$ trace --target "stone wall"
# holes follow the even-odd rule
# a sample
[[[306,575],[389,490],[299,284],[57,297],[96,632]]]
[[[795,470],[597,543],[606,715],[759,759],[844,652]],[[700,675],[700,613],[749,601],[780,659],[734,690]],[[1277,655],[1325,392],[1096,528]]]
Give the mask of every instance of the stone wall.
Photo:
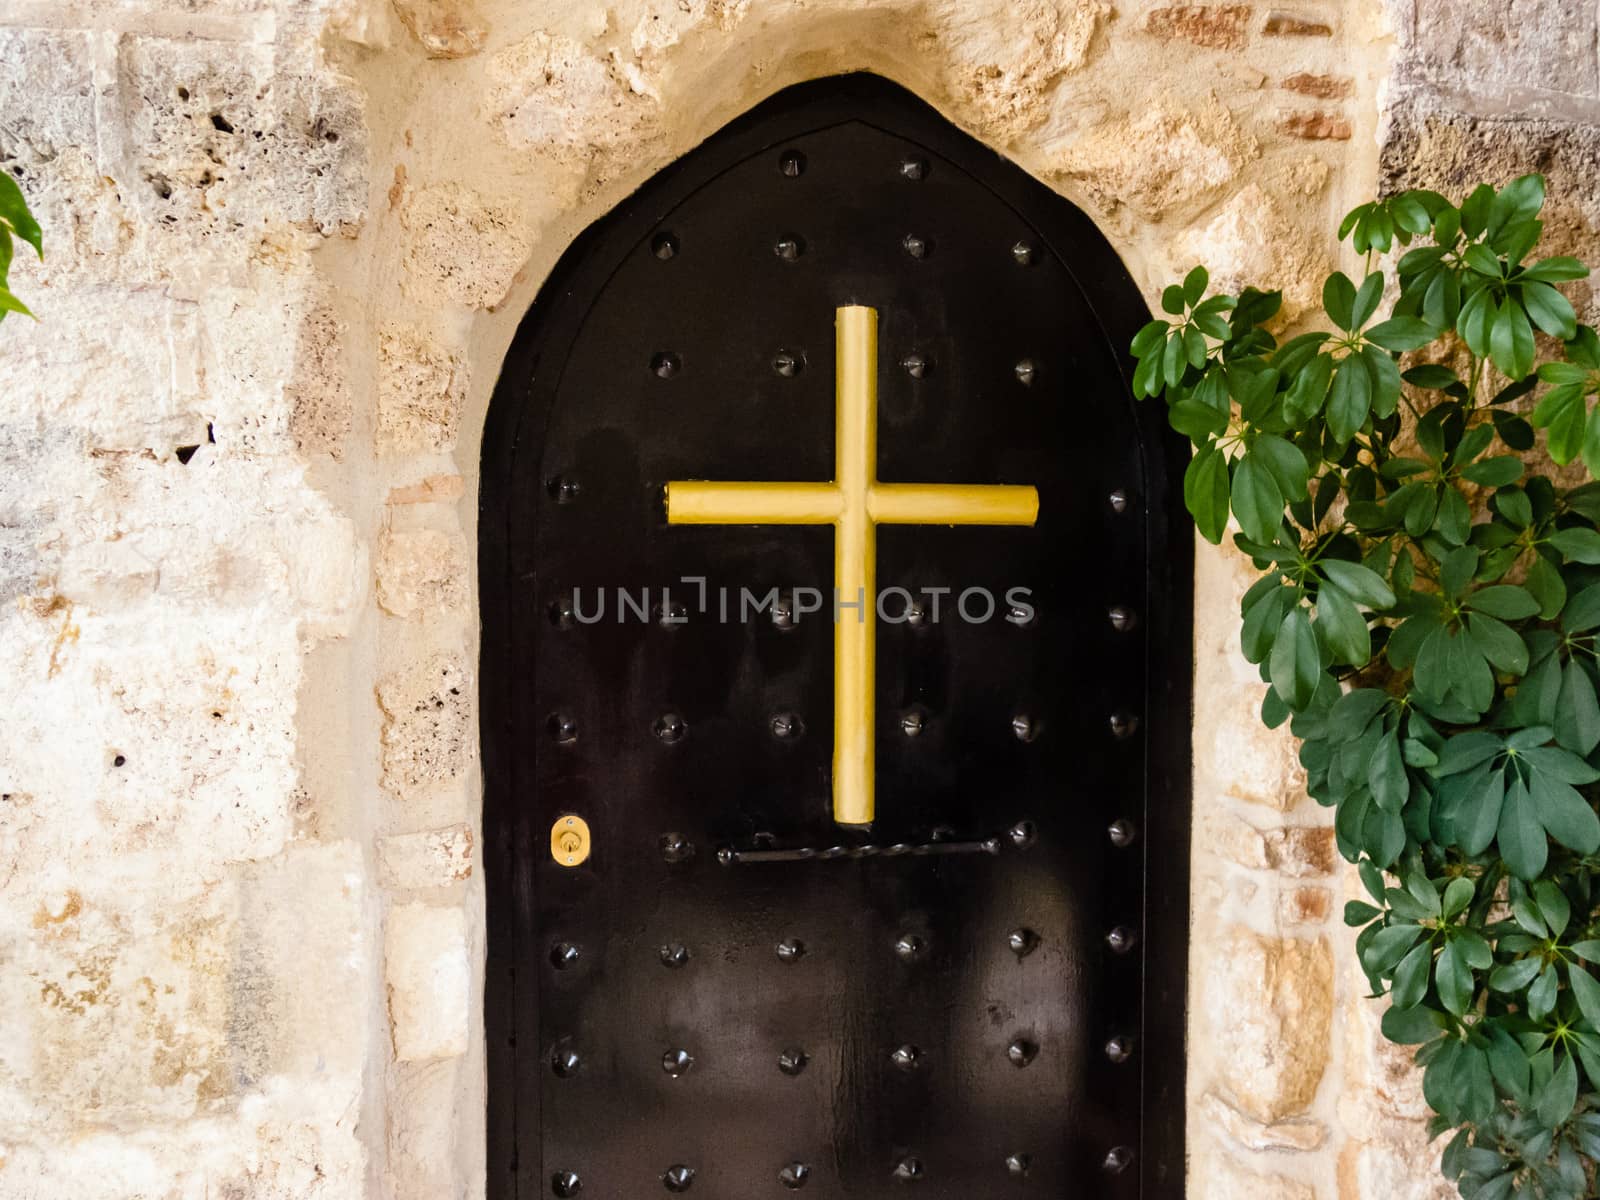
[[[14,283],[43,319],[0,329],[0,662],[9,686],[0,735],[0,1198],[115,1200],[449,1199],[483,1194],[482,895],[479,875],[474,531],[478,438],[499,362],[540,281],[575,235],[653,172],[764,96],[804,77],[867,68],[898,79],[1091,212],[1149,293],[1199,258],[1225,283],[1284,281],[1292,317],[1313,305],[1337,215],[1385,180],[1449,183],[1547,165],[1564,194],[1560,234],[1578,251],[1594,250],[1595,13],[1572,0],[1520,0],[1499,13],[1440,1],[1191,5],[1128,0],[615,0],[7,0],[0,8],[0,163],[17,173],[46,226],[47,264],[17,263]],[[1210,1199],[1440,1196],[1405,1060],[1382,1048],[1337,914],[1348,889],[1323,812],[1303,798],[1290,744],[1255,728],[1260,686],[1234,649],[1240,562],[1204,547],[1199,555],[1190,1194]]]

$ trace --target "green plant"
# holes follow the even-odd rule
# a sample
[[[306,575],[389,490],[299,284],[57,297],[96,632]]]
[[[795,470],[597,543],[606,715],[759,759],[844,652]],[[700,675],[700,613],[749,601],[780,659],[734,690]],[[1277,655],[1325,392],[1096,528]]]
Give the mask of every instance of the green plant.
[[[10,291],[8,277],[14,251],[15,239],[19,238],[31,245],[42,260],[42,235],[40,227],[30,212],[25,199],[15,180],[7,173],[0,171],[0,321],[13,312],[32,315],[28,307]]]
[[[1270,683],[1261,712],[1268,727],[1291,720],[1314,799],[1334,809],[1339,850],[1357,866],[1371,902],[1350,902],[1345,914],[1374,994],[1390,996],[1382,1032],[1416,1051],[1438,1132],[1456,1128],[1441,1164],[1466,1198],[1584,1197],[1600,1151],[1600,788],[1600,485],[1552,468],[1578,460],[1600,474],[1600,340],[1555,285],[1589,275],[1572,257],[1530,258],[1542,234],[1543,177],[1529,174],[1498,190],[1482,185],[1457,206],[1434,192],[1410,191],[1356,208],[1339,227],[1368,268],[1360,282],[1335,272],[1321,296],[1331,331],[1302,333],[1281,343],[1265,326],[1281,307],[1276,291],[1209,296],[1203,267],[1162,295],[1169,319],[1152,321],[1134,339],[1136,394],[1165,397],[1171,424],[1196,446],[1184,482],[1185,500],[1205,538],[1219,543],[1231,513],[1241,531],[1234,540],[1263,573],[1242,599],[1242,651]],[[1373,266],[1398,245],[1406,248],[1388,271]]]

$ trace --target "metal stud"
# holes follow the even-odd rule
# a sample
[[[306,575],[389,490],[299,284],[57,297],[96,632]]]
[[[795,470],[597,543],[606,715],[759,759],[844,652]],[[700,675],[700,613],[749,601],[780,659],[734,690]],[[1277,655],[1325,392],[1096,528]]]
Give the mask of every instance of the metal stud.
[[[673,629],[687,622],[688,610],[686,606],[680,602],[670,601],[657,606],[655,617],[657,624],[663,628]]]
[[[804,942],[796,938],[791,938],[779,943],[776,948],[776,954],[779,960],[785,963],[792,963],[801,959],[806,954],[806,948]]]
[[[1036,1043],[1021,1037],[1013,1038],[1007,1049],[1007,1056],[1009,1061],[1018,1068],[1025,1067],[1031,1063],[1038,1054],[1039,1048]]]
[[[775,714],[770,720],[769,725],[773,736],[783,740],[798,738],[803,732],[803,723],[798,715],[790,712]]]
[[[785,176],[791,178],[800,176],[806,168],[806,156],[797,150],[790,149],[782,154],[779,165],[781,173]]]
[[[1023,605],[1012,605],[1008,607],[1005,619],[1015,627],[1024,628],[1032,625],[1036,619],[1037,611],[1034,607]]]
[[[1132,1164],[1134,1156],[1132,1149],[1125,1146],[1118,1146],[1109,1151],[1103,1163],[1103,1167],[1106,1172],[1112,1174],[1120,1174]]]
[[[1136,828],[1131,821],[1119,818],[1111,823],[1107,831],[1111,843],[1118,848],[1126,848],[1132,844],[1138,834]]]
[[[562,1171],[554,1174],[551,1183],[553,1195],[564,1199],[576,1196],[581,1191],[582,1185],[581,1178],[573,1171]]]
[[[686,732],[687,727],[685,722],[677,713],[667,712],[658,717],[653,726],[654,735],[661,741],[668,744],[676,743],[682,739]]]
[[[552,946],[550,957],[553,966],[558,970],[566,970],[575,964],[581,957],[581,949],[576,945],[569,942],[561,941]]]
[[[921,713],[913,711],[903,715],[900,723],[902,732],[908,737],[917,737],[922,733],[925,727],[925,719]]]
[[[890,1057],[893,1064],[902,1071],[910,1071],[915,1069],[918,1065],[921,1053],[918,1047],[908,1043],[900,1046],[893,1050]]]
[[[1036,365],[1032,359],[1025,358],[1019,361],[1014,368],[1014,373],[1018,381],[1025,386],[1031,386],[1036,377],[1037,371]]]
[[[551,714],[547,721],[547,727],[552,738],[559,744],[570,744],[576,741],[577,735],[577,727],[575,719],[569,714],[559,712]]]
[[[550,495],[560,504],[564,505],[574,503],[580,494],[581,488],[579,482],[569,477],[556,477],[547,482],[547,489]]]
[[[1108,499],[1110,506],[1115,513],[1121,514],[1127,510],[1129,503],[1129,498],[1126,491],[1119,488],[1110,493]]]
[[[674,1048],[666,1051],[662,1058],[662,1070],[674,1079],[680,1077],[690,1070],[694,1064],[695,1060],[684,1048]]]
[[[1132,736],[1138,729],[1140,721],[1137,715],[1120,711],[1110,715],[1109,723],[1112,734],[1119,739],[1125,739]]]
[[[670,943],[661,946],[658,951],[658,956],[663,966],[672,969],[677,969],[686,965],[691,956],[690,952],[687,947],[680,943]]]
[[[902,241],[902,247],[907,254],[914,259],[920,260],[925,258],[931,253],[932,247],[928,239],[912,234],[907,234]]]
[[[1126,1063],[1133,1054],[1133,1045],[1130,1038],[1119,1035],[1108,1040],[1105,1047],[1105,1054],[1112,1063],[1119,1064]]]
[[[652,252],[658,259],[665,260],[671,259],[678,253],[679,247],[678,237],[669,232],[661,232],[654,236],[651,243]]]
[[[1020,959],[1027,957],[1039,946],[1041,940],[1038,934],[1026,927],[1020,927],[1011,931],[1007,936],[1007,943],[1012,952]]]
[[[1019,1178],[1027,1175],[1031,1166],[1031,1155],[1024,1153],[1014,1153],[1007,1156],[1005,1163],[1008,1174]]]
[[[793,1162],[783,1167],[779,1173],[779,1179],[785,1187],[791,1190],[797,1190],[805,1186],[810,1174],[810,1168],[807,1164],[800,1162]]]
[[[793,628],[795,624],[794,607],[793,597],[786,593],[781,595],[774,602],[771,609],[771,618],[773,625],[781,630],[787,630]]]
[[[661,1177],[664,1186],[667,1191],[674,1193],[686,1192],[692,1184],[696,1173],[694,1169],[682,1164],[675,1164],[668,1167]]]
[[[668,832],[662,834],[659,840],[659,847],[663,858],[667,863],[676,864],[685,862],[692,858],[695,852],[694,844],[678,832]]]
[[[581,1065],[581,1059],[577,1052],[570,1047],[564,1045],[557,1047],[552,1055],[551,1066],[553,1073],[560,1078],[567,1078],[575,1074]]]
[[[1137,934],[1132,928],[1125,926],[1117,926],[1110,931],[1106,937],[1107,944],[1114,953],[1125,954],[1133,949],[1137,941]]]
[[[918,1181],[924,1176],[924,1167],[922,1161],[913,1155],[901,1159],[895,1168],[893,1173],[896,1179],[907,1181]]]
[[[774,252],[778,258],[791,262],[795,261],[802,256],[805,250],[804,240],[796,235],[784,235],[774,245]]]
[[[929,370],[929,363],[926,357],[917,353],[912,353],[905,356],[901,361],[901,365],[908,375],[915,379],[923,379]]]
[[[907,933],[900,936],[895,942],[894,951],[897,957],[903,962],[909,963],[918,960],[925,954],[927,946],[925,939],[918,935]]]
[[[810,1059],[804,1050],[796,1048],[782,1050],[778,1059],[778,1067],[782,1073],[791,1077],[800,1075],[805,1069]]]
[[[775,354],[772,363],[773,370],[779,375],[786,378],[793,378],[803,370],[805,361],[803,353],[782,349]]]
[[[1025,743],[1033,741],[1037,735],[1038,730],[1037,725],[1033,718],[1026,714],[1018,714],[1012,719],[1011,726],[1012,730],[1017,739]]]
[[[1018,821],[1011,826],[1007,832],[1007,836],[1014,846],[1020,849],[1030,848],[1037,841],[1038,833],[1036,824],[1030,820],[1024,819]]]
[[[659,351],[652,355],[650,362],[650,369],[659,378],[666,379],[675,376],[681,368],[681,359],[677,354],[667,351]]]
[[[1118,605],[1109,609],[1107,615],[1111,626],[1118,632],[1129,632],[1137,625],[1137,615],[1132,609],[1125,606]]]
[[[1034,250],[1027,242],[1019,241],[1012,248],[1012,256],[1016,263],[1023,266],[1030,265],[1034,259]]]
[[[913,181],[921,181],[927,174],[928,165],[925,160],[915,157],[906,157],[901,161],[899,170],[902,177]]]
[[[914,628],[922,628],[927,622],[927,612],[920,601],[913,600],[907,607],[905,617],[906,622]]]
[[[560,628],[570,627],[574,622],[575,616],[572,604],[566,600],[551,601],[547,608],[547,615],[551,624]]]

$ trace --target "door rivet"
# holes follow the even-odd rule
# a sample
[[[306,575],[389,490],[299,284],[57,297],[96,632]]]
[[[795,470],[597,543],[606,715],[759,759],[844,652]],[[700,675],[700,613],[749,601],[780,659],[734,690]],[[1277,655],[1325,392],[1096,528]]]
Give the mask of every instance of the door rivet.
[[[1133,1055],[1132,1039],[1119,1035],[1111,1038],[1105,1046],[1105,1052],[1108,1059],[1112,1062],[1118,1064],[1125,1063]]]
[[[1037,1044],[1026,1039],[1019,1037],[1013,1040],[1007,1047],[1007,1057],[1011,1063],[1019,1068],[1025,1067],[1031,1063],[1038,1054],[1039,1048]]]
[[[800,1162],[793,1162],[783,1167],[779,1173],[779,1179],[785,1187],[791,1190],[796,1190],[802,1188],[808,1180],[810,1173],[810,1168],[807,1164]]]
[[[1031,1165],[1031,1156],[1024,1153],[1013,1153],[1006,1158],[1005,1163],[1008,1173],[1016,1177],[1026,1176]]]
[[[1132,1164],[1133,1158],[1133,1151],[1127,1146],[1118,1146],[1109,1151],[1103,1164],[1105,1170],[1112,1174],[1119,1174]]]
[[[685,1192],[690,1188],[696,1173],[694,1169],[682,1164],[673,1164],[661,1176],[663,1184],[667,1191],[675,1193]]]
[[[1108,835],[1113,845],[1119,848],[1125,848],[1131,845],[1135,839],[1137,834],[1136,829],[1132,822],[1126,819],[1117,819],[1108,827]]]
[[[577,1195],[581,1191],[582,1182],[577,1173],[570,1171],[558,1172],[552,1176],[552,1190],[555,1195],[566,1200]]]
[[[1117,926],[1108,933],[1106,939],[1109,948],[1115,953],[1124,954],[1132,950],[1137,941],[1137,936],[1134,930],[1126,926]]]
[[[1008,946],[1019,959],[1027,957],[1037,948],[1040,942],[1040,938],[1033,930],[1026,928],[1017,928],[1010,932],[1007,937]]]
[[[792,1048],[781,1052],[778,1059],[778,1065],[781,1072],[789,1076],[797,1076],[802,1073],[808,1064],[809,1058],[804,1049]]]

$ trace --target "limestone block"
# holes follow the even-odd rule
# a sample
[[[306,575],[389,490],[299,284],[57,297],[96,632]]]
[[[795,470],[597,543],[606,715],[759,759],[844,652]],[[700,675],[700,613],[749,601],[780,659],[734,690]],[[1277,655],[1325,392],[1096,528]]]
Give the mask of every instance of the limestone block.
[[[452,782],[461,776],[474,754],[472,711],[475,698],[467,665],[457,656],[437,655],[386,679],[379,686],[378,697],[386,718],[383,733],[383,787],[404,796],[430,786]]]
[[[1238,683],[1219,693],[1203,693],[1209,716],[1204,728],[1195,731],[1196,774],[1231,797],[1284,812],[1294,808],[1304,796],[1304,773],[1298,762],[1298,744],[1286,728],[1268,729],[1260,723],[1260,707],[1268,684]]]
[[[403,1065],[394,1074],[387,1110],[388,1179],[393,1200],[454,1200],[464,1194],[456,1175],[455,1161],[459,1126],[457,1094],[462,1067],[457,1057]]]
[[[0,1049],[0,1092],[28,1100],[42,1125],[59,1131],[172,1123],[241,1103],[275,1080],[293,1079],[328,1089],[303,1100],[296,1119],[337,1121],[360,1096],[369,1009],[360,851],[353,843],[295,849],[277,859],[240,867],[208,880],[184,868],[181,849],[166,848],[118,858],[59,887],[36,887],[0,911],[0,996],[13,1034]]]
[[[468,1049],[472,992],[465,912],[460,908],[411,903],[396,906],[389,914],[385,935],[385,974],[394,1053],[401,1063],[462,1055]]]
[[[1329,140],[1345,141],[1352,137],[1352,127],[1350,121],[1339,113],[1324,111],[1296,111],[1283,114],[1279,122],[1279,129],[1288,136],[1312,141]]]
[[[380,877],[385,886],[397,889],[416,889],[442,887],[470,878],[473,868],[474,835],[471,828],[463,823],[440,828],[379,838],[376,846]]]
[[[963,101],[965,115],[987,138],[1004,144],[1038,123],[1044,114],[1043,100],[1061,77],[1085,67],[1098,26],[1112,15],[1112,6],[1102,0],[934,0],[925,11],[931,32],[928,38],[944,60],[948,87]]]
[[[343,341],[346,328],[328,304],[315,305],[301,321],[294,343],[293,372],[286,386],[285,398],[288,405],[288,432],[302,455],[326,454],[340,460],[352,425],[352,402],[345,369],[347,350]]]
[[[377,573],[377,600],[388,613],[403,618],[424,616],[457,610],[464,604],[468,590],[468,571],[464,544],[459,537],[433,530],[420,529],[385,533],[380,540]]]
[[[749,13],[752,0],[650,0],[631,32],[630,41],[633,54],[647,72],[659,70],[661,58],[692,32],[709,29],[726,34],[737,28]]]
[[[1459,1191],[1439,1170],[1439,1161],[1447,1138],[1430,1145],[1427,1140],[1424,1123],[1418,1122],[1396,1123],[1383,1143],[1348,1142],[1341,1153],[1338,1164],[1339,1200],[1459,1200]]]
[[[1327,941],[1269,937],[1239,926],[1226,933],[1218,948],[1206,958],[1205,1011],[1218,1053],[1214,1069],[1235,1108],[1264,1125],[1305,1113],[1314,1099],[1329,1059],[1333,998],[1333,961]]]
[[[455,59],[473,56],[482,50],[489,34],[488,24],[472,0],[393,0],[395,9],[406,28],[430,58]]]
[[[151,450],[164,457],[176,446],[206,439],[199,379],[197,306],[150,293],[113,288],[56,289],[31,293],[22,288],[41,319],[36,323],[13,319],[5,323],[5,353],[0,365],[8,412],[28,415],[59,430],[73,429],[95,450]]]
[[[1240,128],[1226,108],[1213,97],[1203,104],[1182,107],[1162,100],[1127,116],[1096,125],[1087,134],[1050,154],[1046,166],[1050,173],[1076,181],[1103,208],[1112,212],[1125,207],[1141,218],[1158,219],[1217,193],[1237,177],[1242,165],[1260,155],[1256,140]]]
[[[1468,20],[1453,0],[1416,0],[1411,50],[1430,76],[1442,82],[1476,90],[1487,84],[1511,88],[1542,87],[1573,95],[1592,97],[1600,95],[1600,58],[1594,7],[1586,0],[1505,0],[1501,3],[1474,7]]]
[[[1389,112],[1389,131],[1380,151],[1381,188],[1385,192],[1412,187],[1431,187],[1458,201],[1480,181],[1500,185],[1534,168],[1529,158],[1530,147],[1539,146],[1537,168],[1547,175],[1549,200],[1543,212],[1545,234],[1541,254],[1569,253],[1591,260],[1600,225],[1600,126],[1540,118],[1478,119],[1439,106],[1423,94],[1402,95]]]
[[[1330,890],[1322,887],[1307,886],[1288,889],[1280,894],[1278,909],[1280,922],[1285,925],[1323,924],[1332,917],[1333,896]]]
[[[1288,37],[1331,37],[1333,33],[1333,17],[1329,14],[1280,11],[1271,11],[1263,24],[1263,31],[1267,36]]]
[[[1317,1190],[1310,1184],[1279,1173],[1263,1174],[1247,1168],[1232,1156],[1224,1153],[1216,1153],[1203,1157],[1197,1157],[1191,1162],[1188,1194],[1194,1200],[1319,1200]]]
[[[427,476],[415,484],[404,485],[390,489],[386,502],[390,505],[405,505],[435,503],[450,504],[464,496],[465,486],[462,476],[455,474],[436,474]]]
[[[1321,99],[1342,99],[1350,97],[1354,90],[1354,83],[1351,77],[1300,72],[1283,78],[1279,85],[1282,89]]]
[[[1146,32],[1161,38],[1179,38],[1211,49],[1238,49],[1246,44],[1253,11],[1250,6],[1222,4],[1186,4],[1153,9],[1146,15],[1144,26]]]
[[[1214,1093],[1206,1093],[1201,1106],[1208,1121],[1242,1148],[1253,1151],[1272,1150],[1312,1151],[1321,1147],[1327,1139],[1328,1130],[1321,1122],[1308,1118],[1291,1118],[1269,1124],[1262,1124],[1240,1112]]]
[[[483,111],[508,144],[566,162],[580,162],[597,151],[613,151],[633,145],[655,130],[659,114],[658,101],[633,83],[613,59],[604,58],[569,37],[538,31],[489,58]]]
[[[1284,296],[1278,325],[1290,324],[1320,304],[1321,286],[1332,268],[1328,247],[1308,234],[1306,221],[1297,217],[1271,192],[1252,182],[1239,189],[1205,224],[1184,231],[1175,237],[1169,257],[1180,271],[1198,262],[1208,266],[1213,289],[1237,295],[1245,286],[1282,289]]]
[[[503,299],[512,281],[532,249],[532,238],[510,210],[493,204],[459,184],[447,183],[409,193],[400,218],[409,235],[403,258],[407,290],[414,295],[432,302],[439,294],[472,308],[488,308]]]
[[[270,258],[297,230],[316,235],[353,234],[364,218],[367,196],[366,134],[362,92],[352,82],[329,72],[310,75],[280,73],[270,46],[127,36],[119,46],[116,82],[125,125],[118,131],[129,174],[119,182],[144,220],[195,250],[227,247]]]
[[[1333,827],[1329,826],[1292,826],[1261,829],[1237,817],[1221,816],[1214,822],[1203,824],[1202,829],[1207,832],[1207,847],[1219,850],[1240,865],[1290,878],[1304,878],[1331,874],[1339,862]]]
[[[463,355],[441,344],[423,328],[393,323],[384,326],[379,333],[377,437],[380,451],[387,453],[447,452],[455,446],[461,409],[470,374]]]

